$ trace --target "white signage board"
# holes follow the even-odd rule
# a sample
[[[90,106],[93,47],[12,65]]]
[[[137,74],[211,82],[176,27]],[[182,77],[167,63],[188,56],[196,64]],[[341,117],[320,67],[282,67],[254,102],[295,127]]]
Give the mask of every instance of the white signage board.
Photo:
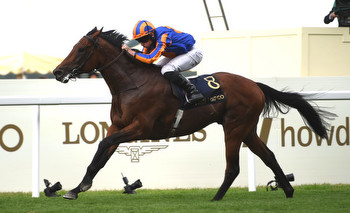
[[[98,174],[94,180],[92,190],[113,189],[122,189],[124,185],[121,175],[127,176],[130,182],[140,179],[145,188],[215,188],[220,186],[224,178],[225,162],[225,148],[222,127],[217,124],[212,124],[202,130],[186,136],[157,141],[140,141],[122,144],[106,165]],[[258,135],[261,129],[268,134],[267,145],[273,152],[285,173],[295,173],[295,182],[291,184],[328,183],[344,183],[349,184],[350,166],[347,162],[350,160],[349,129],[349,115],[350,100],[326,100],[314,102],[339,116],[331,122],[329,139],[321,139],[307,128],[296,109],[285,115],[281,114],[272,120],[271,126],[263,125],[261,121],[258,126]],[[109,117],[110,104],[77,104],[73,105],[40,105],[40,192],[45,188],[43,178],[47,179],[52,183],[60,181],[64,189],[68,190],[77,186],[82,179],[87,167],[91,161],[100,141],[105,137],[107,129],[110,124]],[[31,191],[32,175],[32,124],[34,105],[24,106],[0,106],[0,167],[1,171],[0,186],[0,191]],[[275,177],[270,169],[266,167],[257,156],[255,160],[256,170],[256,181],[258,185],[264,185]],[[240,166],[241,172],[232,186],[248,186],[247,163],[247,148],[242,146],[240,154]],[[55,82],[44,80],[43,85],[48,89],[45,93],[56,92],[56,88],[47,86]],[[76,86],[75,90],[82,90],[82,85],[90,85],[84,81]],[[69,89],[59,90],[63,95],[73,88],[68,85]],[[104,85],[102,81],[96,85]]]

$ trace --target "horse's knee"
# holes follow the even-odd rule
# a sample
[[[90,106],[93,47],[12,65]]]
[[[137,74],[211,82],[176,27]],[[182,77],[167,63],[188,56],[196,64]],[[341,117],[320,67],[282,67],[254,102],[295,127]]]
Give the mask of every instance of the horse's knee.
[[[105,164],[109,158],[108,153],[110,147],[112,146],[110,140],[106,138],[99,143],[97,152],[96,153],[93,160],[89,166],[87,168],[87,172],[88,176],[94,176],[98,171],[99,170],[104,167]]]
[[[109,148],[111,146],[111,142],[110,139],[106,138],[105,138],[101,141],[100,142],[98,146],[99,151],[100,150],[104,150]]]

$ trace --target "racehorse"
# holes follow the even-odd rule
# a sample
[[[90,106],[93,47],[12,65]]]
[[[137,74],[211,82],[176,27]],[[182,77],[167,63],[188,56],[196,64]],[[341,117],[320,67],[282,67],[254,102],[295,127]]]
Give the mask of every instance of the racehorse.
[[[68,199],[78,199],[78,193],[86,191],[91,187],[94,178],[101,168],[103,168],[117,148],[119,144],[137,140],[149,139],[154,140],[187,135],[199,130],[214,122],[221,124],[225,133],[226,166],[224,180],[213,200],[221,200],[239,173],[239,150],[243,141],[253,153],[260,157],[265,164],[272,170],[287,198],[293,197],[294,190],[278,163],[273,153],[262,141],[256,133],[257,125],[260,114],[268,115],[271,110],[287,113],[290,107],[297,109],[301,115],[314,132],[323,138],[327,138],[327,114],[322,110],[311,105],[301,94],[293,92],[279,91],[261,83],[257,83],[241,76],[223,72],[212,73],[218,81],[226,99],[222,102],[205,105],[185,110],[179,126],[174,134],[168,135],[179,106],[179,101],[173,94],[171,85],[161,74],[160,67],[152,64],[145,64],[136,60],[121,49],[122,44],[128,40],[125,36],[113,30],[103,32],[95,28],[81,38],[68,55],[53,71],[57,81],[65,83],[81,74],[97,70],[101,73],[110,90],[112,97],[110,116],[111,124],[107,132],[107,137],[100,142],[97,150],[80,184],[63,196]]]

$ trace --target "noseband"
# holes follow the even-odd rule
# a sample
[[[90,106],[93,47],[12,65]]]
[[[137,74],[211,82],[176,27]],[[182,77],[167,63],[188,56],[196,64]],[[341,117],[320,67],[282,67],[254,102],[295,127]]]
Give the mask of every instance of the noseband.
[[[102,64],[105,64],[106,60],[106,54],[102,46],[98,44],[100,43],[99,42],[98,38],[96,39],[94,39],[88,36],[83,36],[86,38],[94,44],[94,45],[90,52],[83,62],[78,66],[71,71],[68,75],[63,78],[63,82],[67,82],[71,79],[76,79],[77,75],[81,73],[78,71],[80,71],[90,59],[92,56],[97,46],[98,46],[103,50],[105,57],[105,62]],[[126,50],[122,50],[122,52],[114,59],[107,64],[99,68],[96,68],[92,71],[96,72],[97,71],[102,71],[106,69],[114,63],[117,62],[122,55],[125,51]]]

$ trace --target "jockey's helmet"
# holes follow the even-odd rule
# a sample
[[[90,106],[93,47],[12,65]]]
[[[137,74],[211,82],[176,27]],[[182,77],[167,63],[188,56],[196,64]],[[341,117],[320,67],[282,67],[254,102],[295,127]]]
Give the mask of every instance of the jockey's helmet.
[[[138,39],[148,35],[152,33],[155,29],[155,28],[152,23],[149,22],[145,20],[140,20],[142,21],[138,21],[136,25],[134,26],[133,33],[133,39]]]

